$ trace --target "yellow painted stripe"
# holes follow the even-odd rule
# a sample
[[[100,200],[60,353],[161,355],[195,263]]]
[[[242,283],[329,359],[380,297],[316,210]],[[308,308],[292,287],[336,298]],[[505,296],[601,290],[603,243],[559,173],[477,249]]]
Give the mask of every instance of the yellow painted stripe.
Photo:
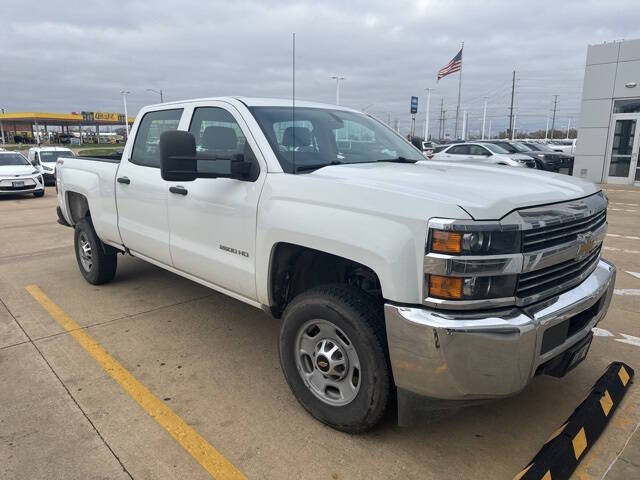
[[[604,393],[600,400],[600,403],[602,408],[605,415],[607,417],[613,405],[613,402],[607,389]]]
[[[627,387],[626,386],[630,378],[630,377],[624,366],[621,366],[619,371],[618,374],[623,386]]]
[[[246,479],[246,476],[231,463],[164,403],[159,399],[132,375],[78,324],[36,286],[30,285],[25,288],[39,304],[47,311],[50,316],[58,322],[113,379],[193,457],[211,476],[217,479]]]
[[[573,439],[572,442],[574,450],[574,454],[577,461],[578,460],[587,447],[587,441],[585,431],[582,427]]]
[[[552,480],[551,472],[548,470],[542,478],[541,480]]]
[[[534,464],[531,464],[528,466],[516,475],[513,479],[514,480],[521,480],[524,475],[528,472],[533,465]]]

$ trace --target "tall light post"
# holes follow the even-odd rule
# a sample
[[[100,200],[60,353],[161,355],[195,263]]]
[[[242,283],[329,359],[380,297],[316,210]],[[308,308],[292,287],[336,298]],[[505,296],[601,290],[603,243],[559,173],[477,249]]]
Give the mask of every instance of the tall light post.
[[[127,107],[126,96],[131,93],[130,91],[122,90],[121,89],[120,93],[123,97],[124,110],[125,120],[125,126],[127,138],[127,140],[129,135],[128,114]]]
[[[425,118],[424,139],[425,142],[428,141],[429,127],[430,102],[431,92],[432,88],[426,88],[427,94],[426,111]]]
[[[146,91],[154,93],[159,94],[160,98],[160,103],[163,103],[163,90],[157,90],[149,88],[147,88]]]
[[[484,99],[483,119],[482,124],[482,140],[486,139],[485,138],[485,133],[486,115],[488,98],[489,97],[485,96]]]
[[[336,105],[340,105],[340,81],[344,80],[346,78],[345,77],[338,75],[334,76],[332,76],[329,78],[336,80]]]

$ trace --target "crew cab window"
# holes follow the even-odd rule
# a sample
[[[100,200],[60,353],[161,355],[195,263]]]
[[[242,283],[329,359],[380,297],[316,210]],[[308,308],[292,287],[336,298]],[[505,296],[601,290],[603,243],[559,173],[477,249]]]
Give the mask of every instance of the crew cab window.
[[[252,163],[249,179],[255,180],[258,176],[259,170],[259,164],[240,126],[231,113],[222,108],[214,107],[201,107],[195,109],[189,130],[196,140],[196,148],[198,159],[198,171],[212,173],[228,173],[230,169],[230,162],[223,160],[237,161],[242,160]]]
[[[181,109],[173,109],[150,112],[144,115],[138,128],[130,161],[134,164],[156,168],[160,168],[159,139],[161,134],[166,131],[171,130],[176,130],[178,126],[183,110]]]
[[[469,153],[469,146],[467,145],[458,145],[450,148],[446,153],[456,155],[468,155]]]

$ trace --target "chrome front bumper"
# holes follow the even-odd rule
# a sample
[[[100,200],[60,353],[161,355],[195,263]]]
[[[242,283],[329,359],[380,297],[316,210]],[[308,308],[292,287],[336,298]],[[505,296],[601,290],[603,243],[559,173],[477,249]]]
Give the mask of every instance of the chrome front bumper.
[[[579,285],[559,295],[526,307],[476,312],[450,311],[413,307],[405,307],[389,303],[385,304],[385,318],[389,349],[394,379],[399,392],[407,392],[411,395],[446,401],[471,401],[509,396],[521,391],[531,380],[541,365],[561,354],[586,337],[607,312],[613,292],[616,273],[615,266],[604,260],[600,260],[595,270]],[[580,318],[580,324],[572,326],[569,336],[549,345],[548,337],[543,351],[543,338],[548,330],[572,318]],[[575,317],[582,312],[588,313],[588,318]]]

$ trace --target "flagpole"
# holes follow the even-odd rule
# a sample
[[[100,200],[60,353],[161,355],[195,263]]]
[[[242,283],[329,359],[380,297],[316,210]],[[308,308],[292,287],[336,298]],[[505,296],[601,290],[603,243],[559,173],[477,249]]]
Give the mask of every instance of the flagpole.
[[[461,91],[462,75],[463,55],[464,42],[462,42],[461,49],[461,58],[459,76],[459,84],[458,99],[456,111],[455,132],[455,138],[458,139],[458,133],[459,117],[461,101]]]

